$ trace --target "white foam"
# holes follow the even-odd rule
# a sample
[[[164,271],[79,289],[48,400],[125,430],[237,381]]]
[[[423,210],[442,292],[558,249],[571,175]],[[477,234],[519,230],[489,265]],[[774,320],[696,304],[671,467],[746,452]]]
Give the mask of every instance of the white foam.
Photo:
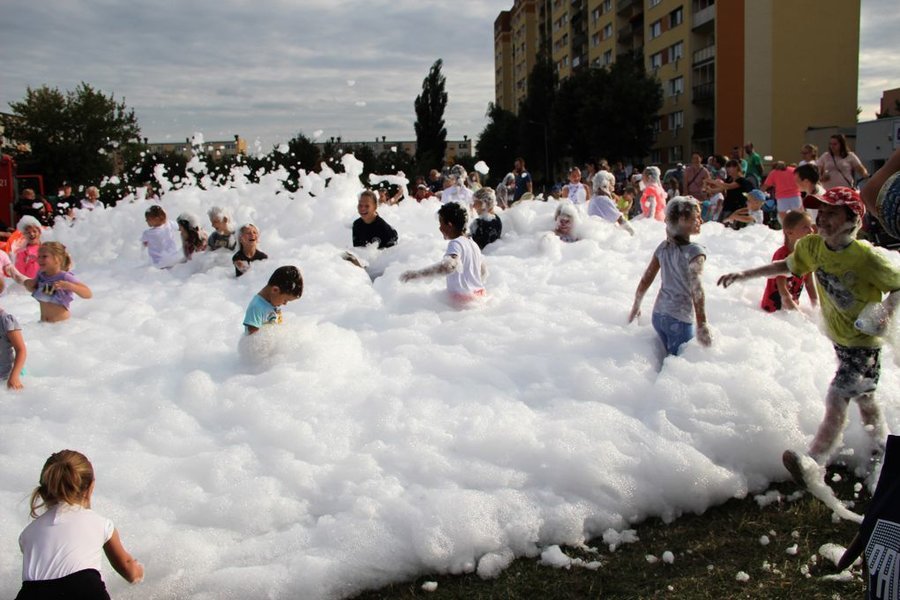
[[[747,494],[763,493],[772,480],[786,480],[781,451],[806,447],[822,416],[824,393],[834,369],[833,348],[814,323],[794,314],[765,315],[758,307],[764,282],[747,282],[725,290],[713,286],[719,274],[767,262],[780,242],[778,233],[759,227],[736,232],[706,224],[697,240],[709,249],[704,281],[714,344],[706,350],[694,342],[656,373],[656,336],[648,322],[658,282],[645,298],[641,323],[625,325],[635,287],[664,231],[657,222],[634,222],[634,238],[612,225],[585,222],[582,241],[565,245],[543,235],[553,227],[554,203],[524,202],[503,213],[504,238],[486,248],[489,299],[478,309],[457,311],[445,300],[442,280],[406,286],[397,280],[401,271],[438,261],[447,245],[438,232],[436,199],[379,208],[382,216],[401,233],[398,246],[375,257],[382,275],[375,279],[342,259],[356,212],[360,164],[345,156],[346,174],[309,174],[296,194],[284,191],[282,171],[253,184],[240,177],[229,187],[171,189],[160,201],[170,216],[221,206],[261,229],[260,247],[271,258],[235,280],[228,253],[205,255],[165,272],[149,268],[139,245],[147,202],[80,214],[74,226],[54,232],[76,259],[77,275],[93,288],[94,299],[73,301],[71,321],[56,325],[38,324],[38,305],[19,288],[6,291],[1,304],[21,322],[29,353],[24,392],[4,395],[0,424],[0,536],[0,595],[15,596],[22,562],[14,540],[29,520],[26,500],[49,453],[64,448],[82,449],[93,461],[98,475],[93,507],[116,522],[126,545],[146,567],[146,581],[132,589],[107,568],[104,575],[114,598],[173,597],[202,598],[335,597],[432,572],[497,574],[513,556],[535,557],[552,545],[577,545],[602,533],[610,546],[634,540],[628,527],[651,515],[668,521]],[[277,265],[299,265],[307,283],[303,298],[284,307],[284,325],[253,340],[261,349],[255,361],[243,361],[238,349],[245,307]],[[844,442],[864,457],[868,442],[853,411]],[[887,348],[880,389],[900,389],[900,378]],[[897,431],[898,407],[881,396],[888,424]],[[192,178],[202,181],[203,166],[196,163]]]

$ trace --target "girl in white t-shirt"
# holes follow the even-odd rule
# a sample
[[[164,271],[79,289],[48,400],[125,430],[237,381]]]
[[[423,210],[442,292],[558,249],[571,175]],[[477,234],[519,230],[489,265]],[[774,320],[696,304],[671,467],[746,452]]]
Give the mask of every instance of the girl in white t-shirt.
[[[30,504],[32,521],[19,536],[19,544],[23,554],[22,587],[16,600],[28,600],[48,597],[109,598],[100,571],[102,561],[101,549],[117,572],[130,583],[141,582],[144,574],[143,566],[126,551],[112,522],[92,511],[90,507],[94,484],[94,473],[92,465],[84,455],[76,451],[63,450],[50,456],[42,469],[39,486],[33,491]],[[38,516],[40,507],[45,510]]]
[[[450,240],[442,261],[424,269],[406,271],[400,276],[401,281],[406,282],[417,279],[426,279],[441,275],[446,275],[448,293],[456,304],[464,305],[485,295],[484,282],[486,275],[486,270],[481,252],[477,244],[464,235],[468,215],[467,210],[455,202],[442,205],[438,212],[440,230],[445,240]]]

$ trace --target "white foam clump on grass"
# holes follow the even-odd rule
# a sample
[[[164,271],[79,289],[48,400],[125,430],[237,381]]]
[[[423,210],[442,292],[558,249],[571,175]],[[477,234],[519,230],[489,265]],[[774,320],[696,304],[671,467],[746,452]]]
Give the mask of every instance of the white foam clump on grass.
[[[625,325],[635,287],[664,231],[660,222],[635,221],[635,237],[608,224],[586,219],[582,241],[569,244],[541,237],[553,227],[554,203],[525,202],[502,214],[504,237],[485,250],[489,298],[479,309],[457,311],[446,301],[443,281],[399,283],[400,272],[436,262],[447,248],[438,231],[436,199],[379,208],[381,215],[400,232],[400,245],[381,255],[383,275],[376,280],[339,257],[349,244],[359,185],[357,161],[344,157],[350,174],[307,174],[300,192],[284,192],[282,172],[220,188],[170,190],[160,201],[172,218],[185,211],[203,215],[213,204],[231,210],[235,223],[254,222],[261,231],[260,247],[271,258],[235,280],[228,252],[205,254],[165,272],[149,268],[139,245],[147,203],[126,204],[108,211],[80,212],[74,226],[54,233],[72,252],[78,277],[92,287],[94,299],[73,301],[71,321],[55,325],[39,324],[37,304],[19,287],[5,292],[1,305],[20,320],[29,352],[25,391],[4,395],[0,427],[0,537],[0,595],[11,597],[17,592],[22,559],[14,541],[29,520],[26,500],[48,455],[64,447],[83,450],[98,471],[93,508],[116,522],[126,546],[146,565],[146,580],[134,589],[105,567],[110,594],[117,598],[336,597],[429,573],[471,573],[486,555],[485,574],[509,556],[537,556],[547,545],[578,545],[607,531],[620,532],[650,516],[669,521],[788,478],[780,462],[782,449],[805,447],[822,417],[824,393],[833,371],[833,349],[815,325],[796,314],[767,315],[757,308],[764,282],[747,282],[722,291],[713,284],[724,272],[766,263],[781,242],[779,233],[755,226],[737,232],[706,224],[697,239],[709,250],[704,280],[715,345],[706,350],[693,341],[657,375],[656,336],[649,322],[658,281],[645,299],[639,325]],[[238,351],[244,309],[275,267],[297,264],[306,278],[304,297],[284,307],[284,324],[259,340],[268,350],[248,365]],[[865,457],[866,437],[853,412],[844,441]],[[880,389],[900,389],[900,374],[886,359]],[[883,403],[889,427],[900,427],[897,405]]]
[[[750,578],[749,574],[743,571],[740,571],[736,574],[735,579],[739,582],[746,582],[750,580]]]
[[[662,561],[667,564],[673,564],[675,559],[674,555],[670,550],[669,552],[668,550],[663,552],[662,557]]]
[[[438,587],[438,583],[434,581],[425,582],[420,586],[423,591],[428,592],[435,592]]]

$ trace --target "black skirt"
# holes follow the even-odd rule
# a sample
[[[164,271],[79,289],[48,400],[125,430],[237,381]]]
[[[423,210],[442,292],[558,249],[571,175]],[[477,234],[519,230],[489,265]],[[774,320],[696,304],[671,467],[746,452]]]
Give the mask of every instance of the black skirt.
[[[15,600],[111,600],[108,592],[99,572],[94,569],[86,569],[58,579],[38,581],[25,581]]]

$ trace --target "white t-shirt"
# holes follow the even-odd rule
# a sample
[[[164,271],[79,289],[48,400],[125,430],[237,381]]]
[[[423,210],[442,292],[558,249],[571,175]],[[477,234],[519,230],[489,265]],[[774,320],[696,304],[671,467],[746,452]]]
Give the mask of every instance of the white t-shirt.
[[[473,194],[471,190],[463,186],[454,185],[443,190],[441,194],[441,200],[442,204],[446,204],[450,202],[456,202],[468,209],[473,204]]]
[[[19,543],[23,556],[22,581],[41,581],[60,578],[87,569],[101,570],[104,544],[112,537],[114,530],[113,522],[87,508],[64,504],[52,508],[31,522],[19,535]]]
[[[599,195],[592,198],[588,206],[588,214],[591,216],[597,216],[602,218],[607,221],[613,222],[617,222],[622,215],[615,203],[609,196]]]
[[[481,275],[481,271],[483,258],[480,250],[476,243],[469,238],[461,236],[450,241],[444,257],[456,256],[459,263],[457,270],[447,275],[447,290],[454,295],[470,296],[483,292],[484,287]]]
[[[184,260],[184,256],[181,236],[177,224],[170,220],[161,226],[149,228],[142,233],[141,241],[146,245],[153,266],[160,268],[170,267]]]
[[[848,152],[847,157],[843,158],[838,154],[825,153],[817,158],[817,164],[826,176],[820,179],[820,183],[828,190],[838,186],[849,187],[854,187],[854,171],[861,171],[862,163],[854,152]]]

